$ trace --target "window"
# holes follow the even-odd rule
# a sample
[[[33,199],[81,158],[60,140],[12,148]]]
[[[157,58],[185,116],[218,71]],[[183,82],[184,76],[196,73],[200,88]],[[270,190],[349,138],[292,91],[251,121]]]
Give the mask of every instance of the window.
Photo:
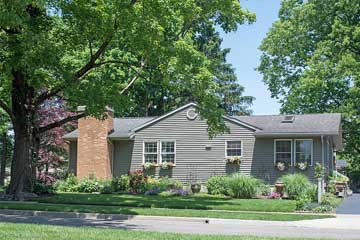
[[[162,141],[161,144],[161,161],[164,162],[170,162],[175,164],[175,142],[173,141]]]
[[[283,162],[287,164],[287,165],[291,165],[292,161],[291,162],[292,156],[292,140],[275,140],[275,147],[274,160],[275,164],[278,162]]]
[[[156,142],[144,142],[144,163],[150,162],[153,163],[153,162],[158,163],[158,143]]]
[[[242,142],[240,141],[226,141],[226,157],[238,157],[242,156]]]
[[[310,166],[314,165],[313,164],[312,162],[313,148],[313,141],[311,140],[295,140],[295,162],[298,163],[305,162]]]

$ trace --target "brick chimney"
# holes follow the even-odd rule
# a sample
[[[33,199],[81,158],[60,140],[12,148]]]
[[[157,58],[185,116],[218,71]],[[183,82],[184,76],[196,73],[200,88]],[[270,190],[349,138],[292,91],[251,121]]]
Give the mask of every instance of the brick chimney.
[[[88,177],[107,178],[111,178],[112,174],[111,170],[112,146],[108,139],[108,135],[113,129],[113,120],[114,114],[112,109],[106,107],[106,118],[103,120],[99,120],[93,117],[86,117],[78,120],[78,137],[77,160],[77,177],[80,178]],[[85,107],[78,107],[78,111],[84,111]]]

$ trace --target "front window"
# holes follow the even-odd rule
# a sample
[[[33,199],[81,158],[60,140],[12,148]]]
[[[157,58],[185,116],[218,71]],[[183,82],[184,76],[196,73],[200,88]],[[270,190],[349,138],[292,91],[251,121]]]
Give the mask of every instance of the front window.
[[[310,166],[312,166],[312,158],[313,141],[311,140],[295,140],[295,159],[296,163],[306,163]]]
[[[158,143],[156,142],[145,142],[144,145],[144,162],[147,163],[147,162],[154,163],[158,164]]]
[[[161,142],[161,161],[164,162],[170,162],[175,164],[175,142],[173,141],[165,141]]]
[[[226,156],[229,157],[238,157],[242,156],[242,142],[240,141],[227,141],[226,144]]]
[[[275,140],[275,157],[274,161],[276,165],[278,162],[282,162],[289,166],[291,165],[292,151],[292,140]]]

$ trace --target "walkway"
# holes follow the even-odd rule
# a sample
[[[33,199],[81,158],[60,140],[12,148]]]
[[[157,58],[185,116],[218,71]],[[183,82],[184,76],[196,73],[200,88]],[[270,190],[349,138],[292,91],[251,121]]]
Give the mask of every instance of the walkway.
[[[336,218],[330,219],[308,220],[292,222],[259,221],[249,220],[235,220],[209,219],[209,223],[205,223],[205,219],[199,218],[154,217],[148,216],[134,216],[94,214],[67,214],[51,212],[52,213],[26,211],[0,210],[0,222],[27,223],[33,223],[57,225],[70,226],[86,226],[104,228],[114,228],[136,230],[200,234],[242,235],[272,236],[275,237],[301,237],[335,239],[359,239],[360,235],[360,216],[354,215],[340,215]]]
[[[360,194],[358,193],[356,194],[354,194],[345,199],[341,205],[337,208],[336,213],[339,214],[355,214],[360,215]]]

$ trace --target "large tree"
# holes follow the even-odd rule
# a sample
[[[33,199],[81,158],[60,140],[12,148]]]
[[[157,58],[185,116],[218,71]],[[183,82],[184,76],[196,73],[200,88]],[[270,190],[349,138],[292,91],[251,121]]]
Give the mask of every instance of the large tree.
[[[306,1],[296,0],[283,0],[279,14],[279,20],[274,23],[260,47],[263,52],[258,70],[263,74],[264,80],[271,92],[273,97],[279,98],[282,105],[282,113],[306,113],[341,112],[343,117],[342,126],[344,131],[345,147],[343,154],[350,162],[354,168],[360,169],[360,40],[360,1],[344,0],[310,0]]]
[[[224,112],[219,109],[219,98],[216,93],[218,88],[211,70],[212,61],[196,48],[193,35],[202,23],[208,22],[213,26],[217,25],[226,32],[236,30],[238,24],[254,20],[254,15],[242,9],[238,0],[114,0],[110,1],[82,0],[45,0],[33,1],[17,0],[11,1],[1,0],[0,8],[0,107],[4,109],[11,118],[15,134],[15,145],[12,163],[11,180],[8,192],[15,195],[23,191],[31,191],[34,165],[32,158],[35,140],[41,134],[53,128],[87,115],[102,117],[105,105],[111,105],[118,111],[127,107],[129,100],[125,93],[135,89],[131,87],[138,79],[150,79],[153,68],[161,73],[161,79],[155,79],[160,84],[175,84],[192,90],[192,95],[199,104],[201,113],[208,121],[210,134],[224,130],[220,115]],[[45,125],[37,124],[37,109],[46,101],[55,97],[66,101],[69,109],[73,109],[78,105],[86,105],[86,113],[77,114]]]
[[[205,22],[200,25],[192,35],[196,48],[208,58],[212,61],[209,69],[213,75],[213,79],[218,85],[216,93],[219,98],[221,108],[225,110],[228,115],[235,115],[250,114],[251,110],[249,108],[252,104],[254,98],[250,96],[243,96],[244,87],[239,84],[235,71],[231,64],[226,62],[226,57],[230,50],[221,48],[222,39],[219,33],[214,28],[213,24]],[[185,86],[180,82],[161,82],[162,76],[161,72],[155,68],[151,70],[150,79],[144,79],[135,83],[134,87],[137,91],[129,91],[126,98],[130,100],[128,109],[122,109],[126,112],[117,113],[123,116],[158,116],[196,99],[193,91]]]

